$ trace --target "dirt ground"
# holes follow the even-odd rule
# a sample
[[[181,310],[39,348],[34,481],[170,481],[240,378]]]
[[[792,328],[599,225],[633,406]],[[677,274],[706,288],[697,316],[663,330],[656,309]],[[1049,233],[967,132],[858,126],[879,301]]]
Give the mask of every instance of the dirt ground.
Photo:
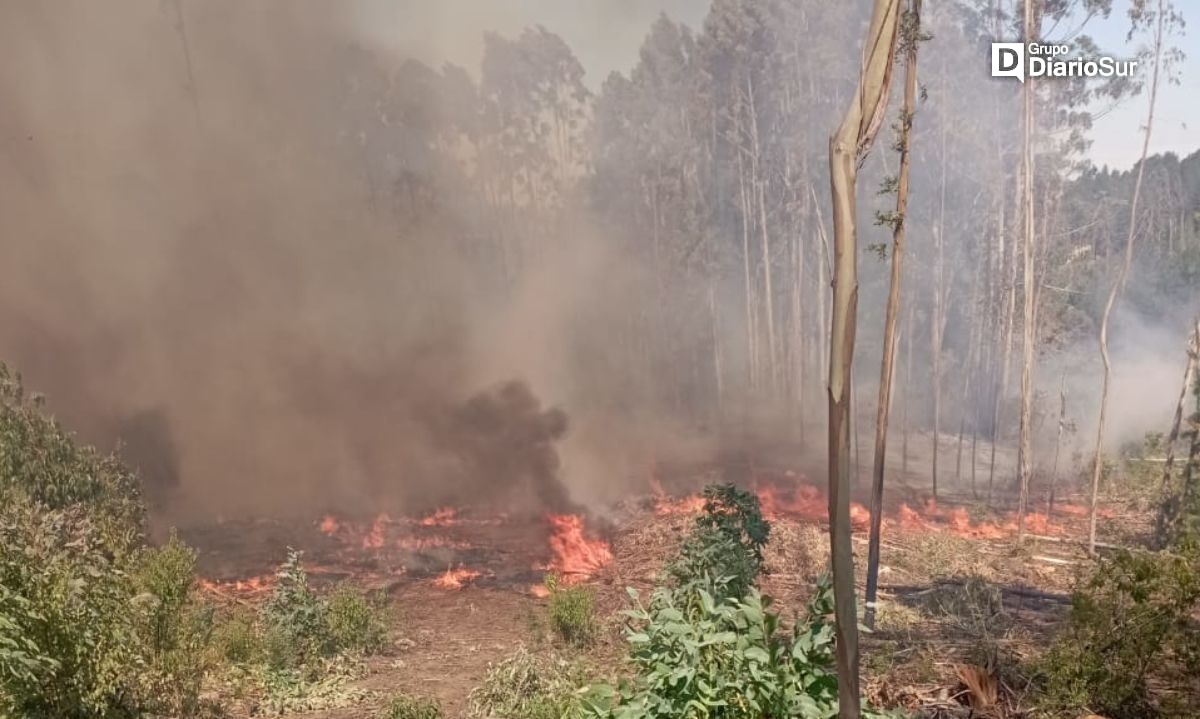
[[[987,514],[969,487],[970,467],[955,468],[955,440],[942,438],[943,486],[935,514],[888,526],[881,552],[881,598],[876,631],[864,637],[864,687],[874,702],[911,709],[952,706],[959,688],[955,666],[968,662],[995,668],[1009,696],[1019,699],[1025,690],[1020,676],[1005,674],[1016,661],[1047,641],[1067,611],[1071,584],[1085,557],[1080,541],[1087,533],[1078,498],[1066,497],[1047,527],[1034,527],[1029,542],[1017,549],[1008,531],[991,537],[981,528],[1004,527],[1004,513]],[[523,644],[536,651],[573,652],[555,643],[546,628],[545,601],[529,591],[539,574],[528,569],[543,539],[535,533],[475,526],[471,545],[493,542],[501,548],[469,555],[484,574],[454,591],[433,584],[439,563],[461,560],[439,556],[417,572],[400,572],[384,563],[362,568],[362,578],[386,590],[394,643],[384,655],[370,659],[368,677],[356,683],[378,699],[356,707],[293,716],[339,719],[375,716],[384,697],[402,692],[438,698],[446,717],[467,717],[468,693],[482,681],[489,667]],[[692,522],[692,514],[668,509],[670,503],[646,493],[615,508],[609,534],[614,560],[587,581],[595,588],[604,634],[596,647],[586,651],[589,662],[619,672],[624,649],[618,612],[627,605],[625,586],[647,589]],[[805,517],[775,516],[762,587],[786,618],[802,611],[817,578],[825,571],[828,553],[825,523]],[[782,482],[803,482],[813,468],[764,463],[750,468],[692,470],[664,480],[668,495],[686,494],[710,481],[746,471]],[[928,437],[915,437],[907,476],[889,486],[888,517],[896,517],[901,504],[934,512],[928,500],[927,465],[915,446],[932,446]],[[224,532],[227,547],[209,547],[201,562],[214,570],[239,547],[234,533]],[[1117,508],[1107,508],[1102,536],[1127,532]],[[857,530],[854,540],[861,585],[866,553],[866,532]],[[997,483],[996,504],[1008,502],[1007,480]],[[976,467],[977,482],[987,476],[987,464]],[[998,478],[1011,475],[1002,456]],[[338,570],[317,567],[339,580]],[[296,538],[275,536],[276,543]]]

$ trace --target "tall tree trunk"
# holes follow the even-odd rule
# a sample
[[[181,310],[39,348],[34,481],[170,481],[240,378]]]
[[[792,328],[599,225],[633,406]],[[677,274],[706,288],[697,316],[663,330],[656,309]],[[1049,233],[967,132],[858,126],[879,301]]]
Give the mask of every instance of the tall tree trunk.
[[[769,385],[773,390],[778,388],[779,380],[774,305],[771,270],[771,256],[765,196],[766,190],[766,180],[762,178],[757,110],[753,82],[748,78],[747,85],[749,105],[751,115],[749,119],[752,145],[751,165],[753,189],[757,199],[758,220],[761,244],[763,295],[768,346],[767,368],[769,379]]]
[[[1047,496],[1047,507],[1046,516],[1048,521],[1052,516],[1058,477],[1059,460],[1063,437],[1066,426],[1066,412],[1065,371],[1060,381],[1060,388],[1059,392],[1060,406],[1057,435],[1055,445],[1054,457],[1050,477],[1050,484]]]
[[[1103,464],[1102,458],[1103,442],[1111,369],[1107,339],[1110,316],[1118,295],[1124,286],[1132,261],[1134,245],[1137,234],[1137,214],[1154,120],[1166,19],[1166,0],[1159,0],[1153,47],[1153,67],[1151,77],[1149,101],[1142,148],[1130,207],[1129,224],[1123,261],[1108,296],[1101,322],[1099,342],[1103,369],[1103,375],[1090,499],[1088,552],[1095,550],[1098,493]]]
[[[887,437],[896,352],[897,320],[900,307],[907,203],[909,192],[911,157],[911,132],[915,110],[917,79],[917,55],[919,39],[921,0],[910,0],[902,32],[905,61],[905,82],[900,128],[900,164],[898,172],[895,216],[893,220],[893,239],[888,297],[886,307],[879,390],[877,403],[872,482],[870,500],[870,516],[864,621],[868,628],[873,628],[877,594]]]
[[[1033,140],[1035,116],[1033,77],[1028,77],[1023,87],[1023,136],[1022,141],[1023,211],[1022,215],[1023,225],[1023,353],[1021,383],[1021,406],[1018,460],[1019,491],[1017,525],[1017,543],[1022,542],[1024,537],[1024,516],[1026,509],[1030,476],[1032,472],[1032,412],[1033,408],[1036,330],[1035,311],[1036,278],[1035,265],[1034,170]],[[1024,0],[1024,40],[1027,44],[1034,41],[1037,25],[1035,18],[1033,0]]]
[[[834,280],[828,388],[829,421],[829,514],[835,612],[836,656],[839,691],[839,717],[843,719],[860,718],[859,650],[850,517],[850,390],[855,339],[858,282],[855,195],[859,161],[865,156],[885,116],[899,22],[899,0],[876,0],[863,51],[858,90],[853,96],[840,124],[830,140],[830,172],[834,230]]]
[[[1012,364],[1012,349],[1014,332],[1016,285],[1016,269],[1015,242],[1009,243],[1009,250],[1004,250],[1004,239],[1007,231],[1006,218],[1006,202],[1002,196],[1000,211],[998,217],[1001,251],[1000,261],[1003,269],[1008,268],[1007,282],[1002,286],[1001,299],[1001,322],[1002,328],[999,384],[994,401],[991,434],[991,444],[987,498],[987,506],[992,507],[996,462],[996,450],[999,438],[1004,400],[1007,394]],[[1020,181],[1018,177],[1014,183],[1014,197],[1019,193]]]
[[[1173,419],[1172,425],[1165,442],[1166,454],[1159,490],[1159,510],[1156,518],[1155,541],[1160,548],[1166,545],[1169,524],[1173,521],[1174,509],[1176,498],[1171,486],[1170,480],[1175,458],[1175,449],[1180,433],[1186,399],[1193,385],[1200,361],[1200,318],[1197,318],[1194,329],[1190,337],[1187,349],[1187,359],[1182,386]]]
[[[745,306],[747,341],[747,355],[749,375],[749,385],[751,389],[756,388],[758,383],[757,344],[753,283],[751,273],[749,216],[746,185],[742,158],[739,151],[738,160],[739,190],[742,210],[742,231],[743,275],[745,294]]]
[[[903,333],[906,349],[904,391],[904,399],[902,407],[902,476],[907,477],[909,455],[910,415],[909,411],[911,399],[913,353],[915,304],[910,303],[906,324],[906,328]]]

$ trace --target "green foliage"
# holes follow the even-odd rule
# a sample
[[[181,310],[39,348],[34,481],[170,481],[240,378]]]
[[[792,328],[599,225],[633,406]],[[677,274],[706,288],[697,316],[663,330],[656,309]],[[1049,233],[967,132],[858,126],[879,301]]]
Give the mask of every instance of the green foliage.
[[[257,630],[253,612],[239,609],[215,624],[211,644],[219,660],[235,665],[244,665],[259,661],[263,658],[264,647]]]
[[[289,548],[287,558],[276,573],[274,591],[260,611],[269,666],[276,669],[289,668],[309,663],[319,657],[326,655],[329,644],[324,604],[309,586],[307,575],[301,565],[301,552]]]
[[[763,570],[763,549],[769,537],[770,525],[762,516],[758,498],[753,494],[727,484],[708,486],[704,492],[705,506],[692,531],[681,546],[680,555],[667,569],[679,587],[701,582],[717,598],[744,596]]]
[[[130,682],[140,661],[132,618],[132,585],[124,567],[115,559],[102,529],[82,506],[49,510],[27,499],[13,496],[0,512],[0,586],[4,587],[0,624],[14,649],[0,657],[5,672],[0,678],[0,708],[19,716],[104,717],[131,709]]]
[[[342,655],[315,660],[307,667],[284,667],[258,666],[253,669],[253,674],[262,690],[262,708],[267,714],[278,715],[301,712],[318,711],[355,705],[370,697],[368,691],[352,686],[352,682],[362,678],[367,673],[360,658]]]
[[[781,631],[778,615],[769,611],[770,601],[753,588],[744,598],[715,599],[703,586],[656,590],[648,606],[643,607],[635,590],[628,590],[637,607],[627,613],[632,623],[628,635],[636,679],[615,687],[603,684],[591,688],[584,702],[586,716],[609,719],[630,719],[649,716],[718,717],[725,719],[763,719],[767,717],[831,717],[837,713],[837,682],[833,665],[832,586],[825,580],[818,587],[806,619],[788,632]]]
[[[193,592],[196,553],[180,541],[174,532],[163,547],[142,550],[134,577],[136,611],[134,616],[145,668],[138,681],[142,705],[162,714],[193,716],[201,710],[200,693],[203,680],[212,668],[209,647],[213,626],[211,607],[199,602]]]
[[[442,716],[440,705],[436,700],[402,694],[392,699],[383,712],[379,715],[379,719],[438,719]]]
[[[50,510],[61,510],[85,505],[90,511],[90,520],[112,552],[125,553],[136,547],[141,541],[144,515],[137,478],[120,464],[116,457],[99,455],[93,448],[80,446],[53,418],[43,413],[41,400],[26,396],[19,377],[0,362],[0,501],[8,502],[10,497],[25,496],[38,506]]]
[[[384,648],[388,627],[378,603],[361,591],[348,584],[341,584],[335,588],[326,601],[325,621],[330,652],[341,653],[375,654]]]
[[[545,585],[549,592],[548,610],[551,628],[563,639],[570,644],[577,646],[585,646],[594,640],[597,630],[594,607],[595,599],[593,591],[587,586],[562,586],[554,575],[548,575],[545,580]]]
[[[1200,631],[1190,619],[1200,605],[1200,559],[1194,552],[1189,555],[1134,553],[1125,551],[1101,563],[1074,594],[1069,626],[1040,662],[1046,703],[1056,709],[1086,708],[1114,718],[1146,716],[1149,711],[1148,678],[1190,661],[1190,653],[1200,642]]]
[[[521,646],[511,656],[490,668],[482,684],[471,692],[469,699],[469,716],[484,719],[559,719],[575,715],[579,706],[577,690],[581,683],[574,667],[562,660],[552,656],[535,656]]]
[[[315,666],[316,660],[342,654],[371,654],[383,649],[386,636],[386,624],[380,610],[362,593],[347,585],[337,587],[327,599],[319,596],[309,587],[307,573],[302,569],[300,552],[289,548],[287,558],[276,573],[274,592],[261,609],[262,645],[268,666],[274,669],[293,669],[305,666]]]

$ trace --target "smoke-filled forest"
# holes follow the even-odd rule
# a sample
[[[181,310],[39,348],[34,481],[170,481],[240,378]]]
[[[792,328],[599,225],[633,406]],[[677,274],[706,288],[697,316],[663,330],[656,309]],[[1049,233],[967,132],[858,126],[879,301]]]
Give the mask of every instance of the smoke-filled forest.
[[[1163,0],[695,0],[687,22],[664,12],[643,27],[636,57],[584,64],[546,10],[522,29],[472,35],[409,0],[309,3],[176,0],[0,4],[0,212],[5,250],[0,282],[0,717],[262,716],[523,719],[673,717],[1194,717],[1200,690],[1200,142],[1159,153],[1153,138],[1185,128],[1174,103],[1194,84],[1188,3]],[[1115,57],[1136,69],[1108,77],[1034,77],[1035,44],[1066,47],[1068,59]],[[1023,43],[1029,76],[995,77],[993,43]],[[593,1],[596,36],[647,13]],[[1117,168],[1096,162],[1108,144],[1134,160]],[[1135,120],[1117,134],[1106,121],[1119,107]],[[404,31],[388,35],[388,13],[403,15]]]

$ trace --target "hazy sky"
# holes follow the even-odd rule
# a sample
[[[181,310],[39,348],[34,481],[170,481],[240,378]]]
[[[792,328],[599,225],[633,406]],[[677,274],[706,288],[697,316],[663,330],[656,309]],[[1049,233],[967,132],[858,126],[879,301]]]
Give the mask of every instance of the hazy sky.
[[[580,59],[588,73],[587,83],[595,89],[612,70],[628,71],[637,61],[638,51],[651,23],[661,12],[698,29],[710,4],[710,0],[440,0],[436,3],[423,0],[363,0],[359,3],[361,27],[379,46],[435,64],[451,61],[477,72],[483,47],[482,36],[489,29],[511,37],[530,24],[541,24],[563,37]],[[1181,69],[1180,85],[1162,87],[1151,152],[1174,151],[1184,156],[1200,148],[1200,118],[1187,127],[1188,116],[1200,117],[1200,49],[1193,51]],[[1096,122],[1092,158],[1098,164],[1122,168],[1132,165],[1141,149],[1139,129],[1145,115],[1146,97],[1136,97],[1111,110]],[[1095,21],[1086,29],[1107,49],[1121,56],[1135,49],[1126,43],[1128,0],[1115,0],[1112,16],[1106,21]],[[1177,43],[1181,48],[1200,47],[1200,0],[1174,0],[1194,27]]]

